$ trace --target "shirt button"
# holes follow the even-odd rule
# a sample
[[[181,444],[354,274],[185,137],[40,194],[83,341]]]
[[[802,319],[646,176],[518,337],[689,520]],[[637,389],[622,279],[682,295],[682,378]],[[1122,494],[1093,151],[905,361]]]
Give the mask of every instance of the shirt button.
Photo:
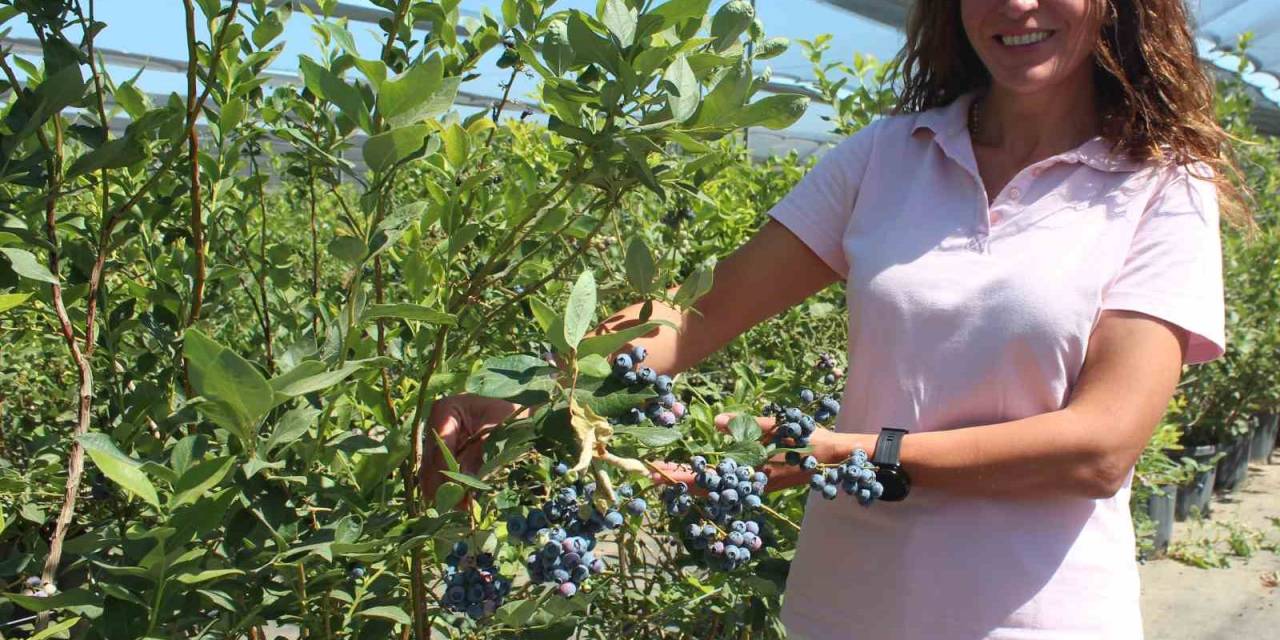
[[[1019,199],[1021,195],[1021,191],[1019,187],[1014,187],[1010,190],[1009,195],[1010,199],[1015,200]]]
[[[990,216],[991,223],[994,224],[998,223],[1002,218],[1002,214],[998,211],[993,211]]]
[[[1031,172],[1034,177],[1038,177],[1042,175],[1045,169],[1041,166],[1038,166],[1033,168]]]

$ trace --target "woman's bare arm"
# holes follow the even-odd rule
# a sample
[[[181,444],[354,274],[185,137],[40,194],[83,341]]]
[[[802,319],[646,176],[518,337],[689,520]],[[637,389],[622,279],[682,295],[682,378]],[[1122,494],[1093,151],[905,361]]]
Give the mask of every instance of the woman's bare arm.
[[[651,318],[668,320],[681,328],[679,332],[667,327],[662,327],[630,343],[646,347],[649,354],[644,364],[661,373],[674,374],[693,367],[747,330],[798,303],[841,278],[795,235],[778,222],[770,219],[754,237],[718,263],[715,269],[712,288],[689,310],[682,312],[664,303],[654,302]],[[616,312],[595,329],[596,334],[609,333],[638,324],[643,303],[637,303]]]

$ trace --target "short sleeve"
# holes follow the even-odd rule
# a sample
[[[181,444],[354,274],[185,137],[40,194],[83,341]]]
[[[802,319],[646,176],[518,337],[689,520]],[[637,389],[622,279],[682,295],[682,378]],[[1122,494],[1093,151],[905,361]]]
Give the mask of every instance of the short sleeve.
[[[849,266],[843,247],[843,237],[852,213],[861,181],[870,156],[876,123],[872,123],[842,141],[820,158],[811,171],[781,200],[767,213],[797,236],[836,273],[847,277]]]
[[[1177,168],[1176,173],[1150,201],[1138,224],[1126,258],[1120,271],[1103,294],[1101,308],[1142,312],[1179,326],[1190,334],[1184,364],[1196,364],[1216,359],[1225,353],[1225,309],[1222,254],[1216,185],[1205,176],[1210,175],[1208,168],[1198,164],[1193,174],[1184,167]]]

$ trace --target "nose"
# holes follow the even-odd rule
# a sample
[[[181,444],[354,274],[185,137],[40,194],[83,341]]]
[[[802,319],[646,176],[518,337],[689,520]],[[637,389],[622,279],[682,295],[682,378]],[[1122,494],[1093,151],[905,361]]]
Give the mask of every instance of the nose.
[[[1018,17],[1023,15],[1038,8],[1039,3],[1038,0],[1007,0],[1004,4],[1004,13],[1011,17]]]

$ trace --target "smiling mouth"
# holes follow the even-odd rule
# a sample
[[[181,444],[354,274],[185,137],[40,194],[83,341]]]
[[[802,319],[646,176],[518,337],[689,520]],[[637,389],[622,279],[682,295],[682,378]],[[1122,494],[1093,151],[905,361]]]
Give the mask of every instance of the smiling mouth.
[[[995,38],[1005,46],[1025,46],[1035,44],[1043,41],[1050,37],[1054,32],[1050,30],[1044,30],[1026,34],[1014,35],[999,35]]]

